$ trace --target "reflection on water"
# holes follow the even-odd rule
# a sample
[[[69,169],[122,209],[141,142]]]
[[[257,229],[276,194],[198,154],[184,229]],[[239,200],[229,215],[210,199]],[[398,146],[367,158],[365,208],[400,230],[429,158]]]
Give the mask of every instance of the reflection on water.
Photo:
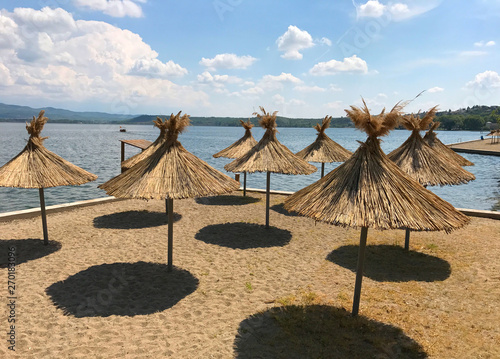
[[[41,134],[50,137],[44,142],[47,148],[75,164],[99,176],[96,181],[79,186],[45,189],[46,204],[51,205],[107,196],[97,186],[120,173],[120,139],[145,139],[153,141],[158,135],[158,130],[151,125],[128,125],[126,134],[119,132],[119,126],[110,124],[93,125],[87,124],[56,124],[49,121]],[[475,174],[476,180],[464,185],[428,188],[455,206],[461,208],[500,210],[499,195],[500,157],[461,154],[476,165],[465,168]],[[242,127],[190,127],[179,138],[185,148],[220,171],[226,173],[223,167],[232,160],[222,158],[216,159],[211,156],[243,136]],[[24,123],[0,123],[0,167],[16,155],[24,148],[28,136]],[[39,207],[37,190],[6,188],[0,187],[0,212],[4,212]],[[313,142],[316,137],[316,131],[311,128],[278,128],[277,139],[292,151],[297,152]],[[308,176],[272,175],[271,180],[271,190],[296,191],[318,180],[321,175],[319,171]],[[354,152],[360,144],[356,141],[365,141],[366,135],[358,130],[329,128],[325,131],[332,139],[349,150]],[[466,131],[441,131],[437,133],[442,142],[451,143],[479,139],[482,133]],[[387,153],[401,145],[411,132],[404,130],[397,130],[382,139],[382,149]],[[266,177],[264,173],[248,174],[247,186],[251,188],[265,188]],[[253,128],[254,138],[259,140],[265,131],[261,128]],[[126,146],[126,158],[137,153],[138,149]],[[325,164],[325,172],[333,170],[339,163]]]

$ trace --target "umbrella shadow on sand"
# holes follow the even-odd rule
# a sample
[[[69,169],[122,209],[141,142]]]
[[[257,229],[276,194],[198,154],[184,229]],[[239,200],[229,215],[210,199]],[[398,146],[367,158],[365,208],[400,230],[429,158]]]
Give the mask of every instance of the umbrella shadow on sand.
[[[289,243],[292,237],[291,232],[274,227],[270,227],[266,229],[264,225],[249,223],[238,222],[236,223],[230,223],[211,225],[205,227],[196,233],[195,238],[206,243],[237,249],[264,248],[271,247],[284,246]]]
[[[451,267],[449,262],[434,256],[418,252],[405,250],[403,247],[392,245],[366,245],[366,261],[363,275],[377,281],[399,282],[414,281],[420,281],[429,282],[446,280],[451,275]],[[339,265],[356,273],[357,261],[359,249],[359,245],[347,245],[338,248],[333,251],[327,256],[327,260]]]
[[[270,209],[278,213],[282,214],[286,216],[300,216],[295,212],[290,212],[285,209],[283,203],[278,203],[280,204],[273,205]]]
[[[87,317],[105,317],[113,315],[126,316],[146,315],[165,310],[170,308],[197,289],[199,282],[192,274],[185,270],[175,267],[170,273],[166,264],[142,262],[134,263],[117,263],[97,265],[90,267],[48,287],[46,292],[56,306],[64,311],[65,315],[72,315],[78,318]]]
[[[62,245],[58,242],[52,240],[45,246],[43,240],[30,238],[31,239],[9,239],[11,240],[0,239],[0,268],[6,268],[9,262],[9,258],[14,258],[16,266],[17,265],[49,255],[61,249]],[[9,253],[13,253],[11,257],[9,257]],[[12,259],[10,262],[13,263]]]
[[[224,206],[239,205],[243,205],[255,203],[261,200],[258,198],[246,196],[226,195],[221,196],[215,196],[203,197],[195,198],[195,202],[199,204],[208,205],[219,205]]]
[[[361,316],[354,317],[344,309],[325,305],[313,305],[299,306],[294,305],[283,307],[275,307],[249,317],[241,322],[234,342],[235,358],[241,359],[254,358],[354,358],[427,358],[421,345],[409,337],[399,328]]]
[[[134,229],[154,227],[168,224],[168,218],[166,212],[152,212],[145,210],[138,211],[137,209],[129,211],[114,213],[97,217],[94,218],[93,223],[95,228],[120,229]],[[178,213],[173,213],[174,222],[178,221],[183,217]]]

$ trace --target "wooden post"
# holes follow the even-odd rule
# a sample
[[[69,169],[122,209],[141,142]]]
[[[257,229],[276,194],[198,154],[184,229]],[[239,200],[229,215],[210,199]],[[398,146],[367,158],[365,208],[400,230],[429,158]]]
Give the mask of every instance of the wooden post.
[[[270,198],[270,173],[268,170],[267,174],[266,189],[266,223],[265,228],[268,229],[269,227],[269,216]]]
[[[322,162],[321,167],[321,178],[325,177],[324,176],[325,164],[326,163]]]
[[[167,217],[168,219],[168,212],[169,214],[168,205],[168,200],[169,199],[165,198],[165,206]]]
[[[123,142],[121,142],[121,160],[120,165],[121,173],[125,172],[124,171],[123,167],[121,165],[125,159],[125,143]]]
[[[125,143],[123,142],[121,142],[121,161],[122,163],[125,159]]]
[[[172,197],[167,199],[168,223],[168,272],[171,272],[173,267],[172,260],[173,262],[173,201]]]
[[[48,245],[48,234],[46,216],[46,212],[44,196],[44,192],[43,188],[39,188],[39,192],[41,208],[42,223],[44,240],[44,245]]]
[[[366,227],[362,227],[360,237],[360,243],[358,255],[357,271],[356,276],[354,296],[353,303],[352,315],[357,316],[359,311],[359,307],[361,290],[363,274],[364,267],[365,253],[367,236],[368,228]]]
[[[405,232],[405,250],[409,251],[410,232],[411,231],[407,228]]]
[[[246,196],[246,186],[247,172],[244,172],[244,176],[243,191],[243,196]]]

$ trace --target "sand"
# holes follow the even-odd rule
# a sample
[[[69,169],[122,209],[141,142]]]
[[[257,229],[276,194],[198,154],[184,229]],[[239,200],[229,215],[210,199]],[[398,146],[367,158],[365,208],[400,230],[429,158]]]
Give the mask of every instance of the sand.
[[[238,195],[174,201],[174,272],[167,273],[167,227],[163,201],[125,200],[51,214],[48,218],[50,246],[43,247],[40,218],[26,219],[0,223],[0,250],[1,306],[7,308],[7,253],[10,246],[16,246],[16,352],[7,349],[7,309],[0,320],[0,357],[13,356],[25,358],[240,358],[368,357],[500,358],[500,221],[473,217],[469,226],[451,233],[412,233],[409,254],[403,251],[404,231],[369,231],[365,274],[361,296],[360,317],[356,320],[349,317],[352,302],[359,230],[341,228],[286,214],[280,205],[286,197],[273,194],[269,231],[264,230],[265,203],[264,194],[252,193],[247,200]],[[282,304],[308,304],[300,309],[300,323],[296,322],[292,312],[280,309]]]

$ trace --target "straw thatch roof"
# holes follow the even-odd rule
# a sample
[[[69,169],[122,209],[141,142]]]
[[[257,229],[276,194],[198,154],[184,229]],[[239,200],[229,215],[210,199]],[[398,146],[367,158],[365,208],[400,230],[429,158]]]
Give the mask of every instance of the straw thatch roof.
[[[439,152],[444,156],[446,156],[455,161],[461,166],[471,166],[475,164],[473,163],[457,153],[451,149],[439,140],[434,130],[438,128],[440,124],[439,122],[433,122],[423,138],[426,143],[435,150]]]
[[[153,120],[154,126],[160,129],[160,133],[157,139],[149,146],[144,150],[137,154],[129,158],[121,163],[121,167],[125,170],[130,168],[153,153],[166,139],[166,135],[167,129],[166,119],[164,120],[157,116],[156,120]]]
[[[372,116],[363,100],[364,105],[362,109],[352,106],[346,112],[357,128],[368,133],[368,138],[349,159],[320,180],[290,196],[285,202],[285,209],[322,221],[340,226],[361,227],[372,227],[378,229],[389,229],[408,228],[414,230],[442,230],[449,231],[463,226],[469,221],[468,217],[455,210],[453,206],[426,189],[399,169],[381,150],[379,136],[385,135],[396,126],[403,105],[398,103],[388,114],[383,111],[379,116]]]
[[[269,172],[285,174],[310,174],[316,171],[316,167],[308,163],[294,154],[285,146],[280,143],[276,137],[276,119],[277,111],[272,114],[266,113],[264,108],[260,107],[262,114],[254,113],[259,119],[260,125],[267,130],[261,140],[249,151],[241,157],[228,164],[224,167],[227,171],[234,172]]]
[[[99,186],[106,191],[108,195],[123,198],[161,199],[166,198],[177,199],[215,195],[230,192],[239,188],[239,183],[226,175],[216,170],[200,159],[187,151],[176,138],[189,124],[189,116],[185,115],[181,117],[179,112],[176,116],[172,114],[167,122],[167,139],[155,152],[125,172]]]
[[[40,137],[40,134],[48,118],[44,116],[45,111],[41,110],[38,117],[33,116],[33,120],[28,124],[26,124],[26,129],[30,135],[26,147],[14,158],[0,168],[0,186],[7,187],[34,188],[46,188],[58,186],[73,185],[80,185],[97,179],[96,175],[86,171],[55,154],[44,147],[43,142],[48,137]]]
[[[252,135],[251,129],[254,125],[249,120],[246,122],[240,120],[241,125],[245,128],[245,132],[244,136],[234,143],[228,147],[213,155],[214,158],[222,157],[235,159],[240,157],[247,153],[251,149],[257,144],[257,142]]]
[[[326,135],[325,131],[330,125],[332,116],[325,116],[321,125],[318,123],[313,127],[319,132],[316,139],[312,144],[295,154],[308,162],[328,163],[333,162],[342,162],[348,159],[353,154]]]
[[[466,183],[476,178],[473,174],[465,170],[456,162],[450,161],[448,157],[430,147],[422,138],[420,131],[426,129],[432,120],[437,109],[437,105],[427,112],[425,116],[421,118],[418,116],[411,115],[403,117],[401,121],[406,128],[412,132],[408,139],[399,147],[387,155],[404,172],[424,186],[447,185],[453,185]]]

